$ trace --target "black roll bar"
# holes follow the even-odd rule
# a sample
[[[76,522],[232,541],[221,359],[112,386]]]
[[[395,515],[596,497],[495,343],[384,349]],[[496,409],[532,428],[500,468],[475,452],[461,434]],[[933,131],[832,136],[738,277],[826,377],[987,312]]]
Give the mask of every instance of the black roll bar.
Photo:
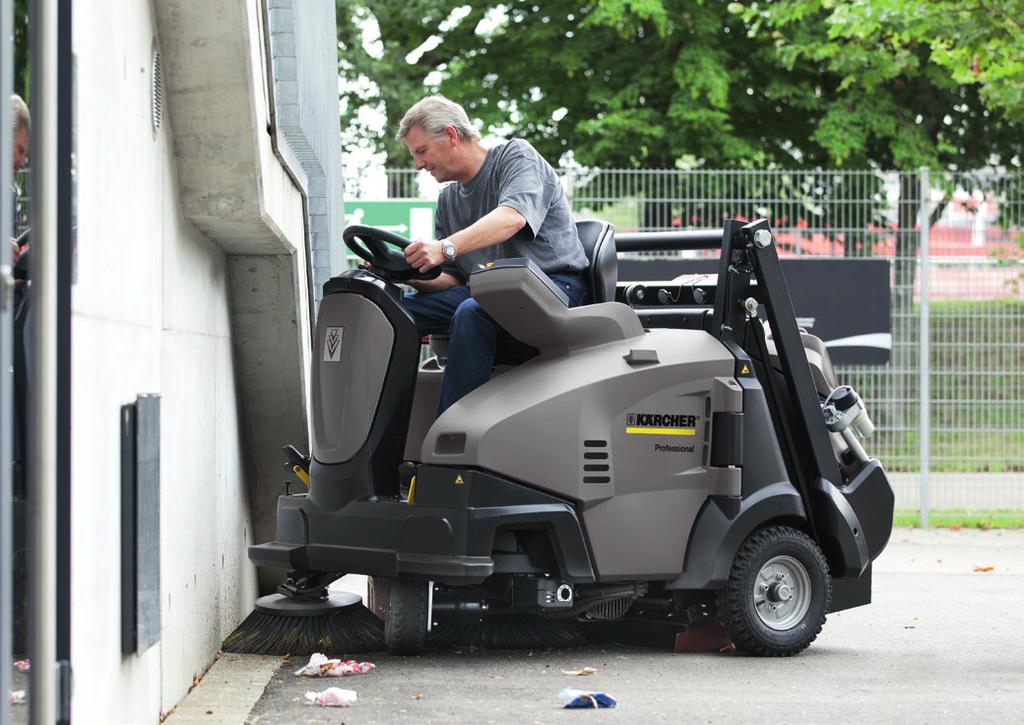
[[[722,246],[723,230],[719,229],[701,229],[657,232],[616,232],[615,237],[616,250],[620,252],[647,251],[678,251],[687,250],[718,249]]]

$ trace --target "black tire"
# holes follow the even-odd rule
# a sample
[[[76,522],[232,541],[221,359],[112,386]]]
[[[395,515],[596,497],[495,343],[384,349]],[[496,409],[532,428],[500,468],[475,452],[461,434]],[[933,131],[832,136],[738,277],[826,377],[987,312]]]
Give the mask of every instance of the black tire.
[[[831,581],[826,560],[817,544],[804,533],[786,526],[774,526],[756,531],[748,537],[736,554],[726,587],[718,594],[718,616],[737,648],[751,654],[763,656],[790,656],[807,648],[820,632],[826,618],[831,596]]]
[[[426,634],[428,595],[426,581],[391,579],[388,584],[388,597],[384,620],[384,634],[386,647],[390,653],[400,655],[417,655],[423,650]]]

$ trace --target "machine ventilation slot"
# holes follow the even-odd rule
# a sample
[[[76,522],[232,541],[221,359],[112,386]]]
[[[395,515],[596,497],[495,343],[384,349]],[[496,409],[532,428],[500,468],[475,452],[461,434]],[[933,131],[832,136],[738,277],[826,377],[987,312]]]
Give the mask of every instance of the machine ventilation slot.
[[[586,611],[586,619],[608,621],[620,619],[627,613],[631,606],[634,598],[628,596],[621,598],[603,602],[591,608]]]
[[[584,440],[583,460],[591,462],[583,464],[583,483],[611,483],[610,473],[609,454],[607,450],[607,440]],[[592,461],[605,461],[602,463],[597,463]]]

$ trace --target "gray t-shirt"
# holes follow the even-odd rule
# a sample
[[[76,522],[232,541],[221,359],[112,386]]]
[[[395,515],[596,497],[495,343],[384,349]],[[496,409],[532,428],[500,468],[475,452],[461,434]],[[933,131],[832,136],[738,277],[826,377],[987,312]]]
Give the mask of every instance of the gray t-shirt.
[[[440,239],[466,228],[499,206],[508,206],[519,212],[526,219],[526,225],[513,237],[496,245],[457,256],[457,271],[446,265],[445,270],[463,278],[493,261],[510,258],[527,258],[535,262],[545,273],[578,272],[589,266],[586,255],[578,236],[571,210],[555,171],[527,141],[516,139],[489,149],[481,168],[468,183],[452,182],[441,189],[435,219],[435,235]]]

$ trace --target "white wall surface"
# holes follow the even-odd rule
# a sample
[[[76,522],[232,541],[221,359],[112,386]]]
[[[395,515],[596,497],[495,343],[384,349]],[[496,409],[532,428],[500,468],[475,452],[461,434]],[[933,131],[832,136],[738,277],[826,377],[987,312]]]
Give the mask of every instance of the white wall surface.
[[[255,574],[244,553],[252,539],[240,441],[231,338],[225,252],[184,219],[178,196],[170,114],[154,137],[150,123],[150,59],[156,28],[151,3],[132,0],[81,0],[74,5],[73,47],[76,56],[77,208],[77,280],[73,290],[72,353],[72,611],[73,720],[82,723],[153,723],[183,697],[195,676],[206,670],[225,635],[250,611],[255,595]],[[119,408],[144,392],[161,395],[161,641],[144,653],[123,657],[120,652],[120,465]]]

